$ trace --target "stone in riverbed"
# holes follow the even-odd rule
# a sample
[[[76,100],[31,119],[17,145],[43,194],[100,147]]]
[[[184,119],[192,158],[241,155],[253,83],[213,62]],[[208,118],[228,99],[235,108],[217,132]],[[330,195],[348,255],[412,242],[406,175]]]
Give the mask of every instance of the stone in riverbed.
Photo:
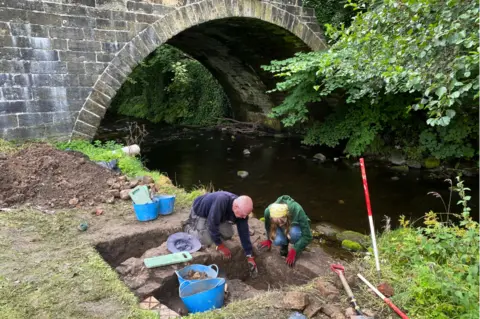
[[[431,169],[436,168],[440,166],[440,161],[438,159],[431,157],[426,159],[425,159],[424,163],[424,167],[428,169]]]
[[[345,230],[332,224],[325,222],[324,222],[317,224],[315,227],[315,229],[319,234],[322,237],[332,241],[336,240],[336,235]]]
[[[250,174],[246,171],[237,171],[237,176],[242,177],[240,178],[245,178]]]
[[[365,247],[369,246],[370,241],[370,237],[354,231],[347,230],[340,233],[338,233],[336,237],[339,242],[343,242],[344,240],[348,240],[356,242],[360,244]]]
[[[404,156],[401,151],[395,150],[390,154],[390,158],[389,159],[392,164],[397,165],[403,165],[407,162],[406,161]]]
[[[318,153],[314,155],[313,158],[317,160],[322,163],[326,161],[326,156],[321,153]]]
[[[409,166],[405,165],[401,165],[399,166],[392,166],[391,169],[395,171],[404,172],[408,172],[409,170]]]
[[[343,240],[341,246],[342,244],[342,247],[348,250],[355,251],[359,251],[363,250],[363,249],[362,245],[356,242],[349,240],[345,239],[347,240]]]
[[[419,161],[411,160],[407,160],[407,163],[405,163],[409,166],[408,167],[416,169],[421,169],[421,165],[422,166],[420,162]]]
[[[130,196],[129,195],[130,189],[123,189],[125,190],[120,191],[120,198],[124,200],[126,200],[130,199]]]
[[[248,149],[244,149],[243,151],[243,155],[247,156],[250,155],[250,151]]]

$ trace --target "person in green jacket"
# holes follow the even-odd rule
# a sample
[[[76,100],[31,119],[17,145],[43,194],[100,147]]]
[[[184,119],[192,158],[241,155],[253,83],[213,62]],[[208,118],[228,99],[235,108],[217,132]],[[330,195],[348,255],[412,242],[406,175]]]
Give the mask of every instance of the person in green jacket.
[[[287,257],[286,262],[289,266],[293,266],[296,260],[296,255],[303,251],[308,244],[312,241],[312,236],[310,226],[310,220],[301,206],[294,199],[287,195],[282,195],[276,201],[267,207],[264,214],[266,231],[268,239],[260,243],[260,248],[266,248],[270,251],[272,243],[277,246],[281,246],[280,255]],[[294,246],[289,250],[289,242]]]

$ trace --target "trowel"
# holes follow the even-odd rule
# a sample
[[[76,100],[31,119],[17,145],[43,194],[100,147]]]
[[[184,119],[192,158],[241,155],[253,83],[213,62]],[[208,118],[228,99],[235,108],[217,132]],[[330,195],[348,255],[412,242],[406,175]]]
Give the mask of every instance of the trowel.
[[[373,319],[373,317],[367,316],[363,314],[360,308],[356,302],[356,300],[346,279],[345,280],[344,272],[345,268],[342,265],[338,264],[332,264],[330,267],[332,271],[336,273],[338,275],[347,294],[350,299],[350,302],[354,309],[357,314],[357,315],[350,316],[350,319]]]

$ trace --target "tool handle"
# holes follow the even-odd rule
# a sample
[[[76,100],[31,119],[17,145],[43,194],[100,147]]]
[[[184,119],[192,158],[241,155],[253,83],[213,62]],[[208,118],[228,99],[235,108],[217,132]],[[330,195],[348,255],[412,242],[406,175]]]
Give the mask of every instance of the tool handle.
[[[347,294],[350,298],[354,298],[353,295],[353,293],[350,288],[347,281],[346,280],[343,274],[344,273],[339,273],[339,276],[341,281],[343,285],[345,290],[346,290]]]
[[[393,310],[403,319],[409,319],[407,315],[403,313],[400,309],[391,302],[389,298],[385,298],[384,301],[389,307]]]

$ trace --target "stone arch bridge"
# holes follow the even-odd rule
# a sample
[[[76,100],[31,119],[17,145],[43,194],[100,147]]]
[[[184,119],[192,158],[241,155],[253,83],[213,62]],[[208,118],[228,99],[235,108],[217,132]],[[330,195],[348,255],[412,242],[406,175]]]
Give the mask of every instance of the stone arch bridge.
[[[0,138],[17,139],[58,138],[62,139],[77,138],[92,139],[112,99],[134,67],[162,44],[169,43],[202,62],[217,78],[229,97],[236,118],[247,120],[262,117],[282,96],[265,94],[266,90],[274,86],[273,78],[259,67],[274,59],[286,58],[299,51],[320,50],[327,46],[312,9],[302,7],[301,0],[115,0],[54,0],[48,1],[0,0]]]

